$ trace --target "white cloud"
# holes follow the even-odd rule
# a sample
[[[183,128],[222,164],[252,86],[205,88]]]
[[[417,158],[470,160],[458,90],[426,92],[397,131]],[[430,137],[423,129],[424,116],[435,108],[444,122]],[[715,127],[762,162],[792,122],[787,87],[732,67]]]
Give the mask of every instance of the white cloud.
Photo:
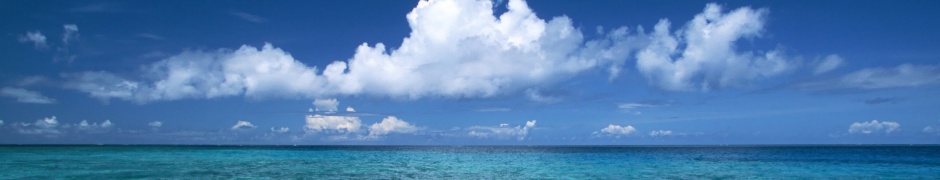
[[[99,125],[99,126],[105,128],[109,128],[113,126],[113,124],[110,120],[106,120]]]
[[[650,82],[650,84],[671,91],[689,91],[698,88],[706,90],[716,87],[730,87],[746,85],[749,81],[781,74],[790,68],[793,64],[782,57],[781,52],[774,50],[766,52],[737,52],[735,44],[739,39],[757,37],[761,35],[768,10],[745,7],[722,14],[722,6],[712,3],[706,6],[703,12],[697,15],[673,36],[670,30],[670,22],[665,19],[660,20],[656,25],[651,36],[651,43],[637,53],[637,68]]]
[[[529,130],[534,128],[536,124],[536,120],[526,121],[525,126],[520,126],[510,127],[509,124],[503,123],[497,127],[477,126],[473,126],[465,129],[470,130],[467,135],[472,137],[485,138],[490,138],[505,139],[514,138],[520,141],[525,140],[527,137]]]
[[[288,127],[284,127],[276,128],[272,127],[271,130],[273,132],[281,133],[285,133],[289,131],[289,128]]]
[[[621,110],[620,111],[628,113],[641,114],[641,112],[636,110],[637,108],[646,107],[655,107],[654,105],[638,103],[622,103],[617,106],[617,108]]]
[[[153,40],[165,40],[166,38],[162,36],[150,33],[140,33],[136,36],[140,37]],[[142,56],[143,57],[158,57],[163,56],[162,52],[156,51],[157,52],[152,52]]]
[[[356,111],[353,107],[349,106],[346,108],[347,113],[348,112],[356,112]]]
[[[247,121],[237,121],[237,123],[231,127],[232,130],[249,129],[253,129],[257,127],[251,123]]]
[[[42,119],[36,120],[36,122],[31,124],[27,123],[22,123],[18,124],[16,128],[18,128],[18,132],[22,134],[43,134],[52,135],[62,133],[56,128],[60,125],[55,116],[50,116],[52,117],[47,117]]]
[[[376,137],[386,135],[390,133],[412,133],[418,130],[414,125],[412,125],[405,121],[399,119],[394,116],[389,116],[385,118],[379,123],[376,123],[370,126],[370,130],[369,135],[371,137]]]
[[[232,12],[231,15],[235,16],[247,21],[254,23],[263,23],[267,21],[267,19],[253,14],[242,12]]]
[[[66,24],[64,25],[63,26],[64,30],[63,34],[63,38],[62,40],[63,44],[68,45],[69,43],[69,41],[74,40],[78,38],[78,29],[77,25],[73,24]]]
[[[316,111],[336,112],[338,109],[339,102],[335,99],[315,99],[314,103],[312,104],[316,107]]]
[[[848,131],[852,134],[859,134],[857,133],[866,134],[873,134],[871,133],[878,134],[884,132],[884,134],[889,134],[895,131],[898,131],[900,127],[900,123],[888,121],[880,122],[876,120],[873,120],[869,122],[855,122],[850,125]]]
[[[310,115],[306,117],[306,124],[304,127],[304,131],[308,133],[355,133],[359,131],[361,126],[361,121],[358,117],[348,116],[332,116],[314,115]]]
[[[636,132],[636,129],[632,126],[629,125],[625,126],[616,125],[610,124],[610,125],[600,130],[600,133],[596,132],[594,132],[594,134],[599,135],[605,135],[618,137],[632,134],[632,133]]]
[[[814,74],[816,75],[828,72],[837,68],[843,65],[844,64],[844,60],[845,59],[840,56],[834,54],[830,55],[829,55],[817,63],[816,67],[814,70]]]
[[[654,131],[652,131],[648,134],[652,137],[663,136],[670,136],[674,133],[670,130],[658,130]]]
[[[527,89],[525,92],[527,98],[531,101],[542,103],[556,103],[561,101],[561,98],[552,96],[544,95],[537,90],[531,89]]]
[[[48,104],[55,103],[56,100],[48,97],[44,96],[38,92],[28,90],[20,88],[15,88],[5,87],[0,90],[0,96],[15,98],[18,102],[25,103],[44,104]]]
[[[144,67],[144,76],[150,80],[144,81],[129,80],[107,72],[88,72],[64,75],[71,80],[65,87],[85,92],[94,97],[104,100],[116,98],[142,103],[157,101],[175,100],[187,98],[194,99],[201,99],[242,95],[257,99],[269,97],[311,97],[315,95],[324,93],[322,77],[316,76],[316,69],[308,67],[293,58],[285,52],[268,44],[260,49],[248,46],[243,46],[236,51],[222,50],[214,52],[185,52]]]
[[[101,124],[95,123],[88,124],[87,120],[82,120],[80,123],[75,125],[76,128],[81,131],[102,133],[110,131],[110,130],[114,125],[110,120],[106,120],[100,123]]]
[[[34,44],[35,49],[36,48],[43,48],[47,47],[46,38],[41,32],[37,31],[33,32],[28,32],[24,35],[19,37],[19,41],[21,42]]]
[[[282,50],[267,44],[259,49],[247,45],[233,51],[224,49],[213,52],[185,52],[144,67],[141,80],[132,80],[104,72],[89,72],[68,75],[72,80],[68,87],[82,91],[104,100],[115,98],[143,103],[166,100],[211,98],[242,95],[252,98],[273,98],[322,97],[338,95],[357,95],[362,94],[412,99],[431,96],[446,97],[491,97],[560,81],[582,71],[606,64],[623,64],[629,53],[624,42],[631,40],[626,29],[611,32],[601,39],[585,42],[581,33],[567,17],[557,17],[547,21],[538,18],[523,0],[511,0],[505,13],[495,16],[490,1],[433,1],[421,1],[406,17],[413,32],[402,40],[401,46],[390,51],[381,42],[372,46],[365,43],[358,47],[352,58],[327,65],[321,73],[316,67],[306,66]]]
[[[162,127],[163,123],[159,121],[154,121],[149,123],[148,122],[148,126],[152,127],[153,128],[158,128]]]
[[[893,68],[867,68],[833,79],[804,83],[797,85],[797,88],[809,90],[828,90],[851,89],[875,89],[896,88],[915,87],[940,84],[940,66],[936,65],[921,65],[903,64]]]
[[[475,109],[475,111],[480,112],[508,112],[513,110],[509,108],[499,108],[495,107],[493,108],[485,108]]]
[[[4,123],[4,121],[2,120],[0,120],[0,125],[3,125]]]
[[[922,130],[923,133],[934,134],[940,135],[940,125],[934,125],[932,126],[925,126]],[[0,121],[0,125],[2,125],[2,121]]]

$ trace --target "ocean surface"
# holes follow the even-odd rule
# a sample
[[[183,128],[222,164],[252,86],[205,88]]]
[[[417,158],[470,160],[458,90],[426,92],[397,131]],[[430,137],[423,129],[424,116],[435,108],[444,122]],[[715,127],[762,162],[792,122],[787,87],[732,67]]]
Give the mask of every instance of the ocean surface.
[[[940,179],[940,146],[207,146],[71,145],[44,145],[40,146],[0,145],[0,179],[59,179],[63,178],[94,179],[156,178],[163,179],[217,179],[240,178],[283,179],[545,179],[814,179],[820,178],[857,179],[887,178],[892,179]]]

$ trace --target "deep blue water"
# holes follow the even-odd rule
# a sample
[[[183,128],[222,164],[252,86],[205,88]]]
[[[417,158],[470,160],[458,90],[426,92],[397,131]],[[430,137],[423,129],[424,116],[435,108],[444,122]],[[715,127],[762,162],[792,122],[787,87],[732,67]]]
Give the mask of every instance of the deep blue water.
[[[365,179],[591,179],[732,178],[811,179],[822,178],[855,179],[887,178],[906,179],[940,179],[940,146],[624,146],[384,146],[120,146],[12,146],[0,146],[0,179],[39,179],[62,178],[94,179],[139,178],[184,179],[252,178]]]

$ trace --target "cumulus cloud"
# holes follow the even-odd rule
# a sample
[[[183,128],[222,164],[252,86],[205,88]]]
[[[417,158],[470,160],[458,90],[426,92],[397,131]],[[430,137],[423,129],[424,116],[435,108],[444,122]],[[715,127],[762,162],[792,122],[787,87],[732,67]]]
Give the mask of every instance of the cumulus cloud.
[[[316,107],[316,111],[336,112],[338,109],[339,102],[335,99],[315,99],[314,103],[312,104]]]
[[[356,111],[353,107],[349,106],[346,108],[347,113],[348,112],[356,112]]]
[[[56,117],[57,116],[52,116],[41,119],[35,120],[37,121],[31,124],[29,123],[23,123],[15,124],[16,128],[17,128],[19,133],[24,134],[40,134],[53,135],[63,133],[56,128],[60,125]]]
[[[670,130],[658,130],[654,131],[651,131],[649,134],[649,136],[653,137],[662,136],[669,136],[673,135],[673,132]]]
[[[257,127],[251,123],[247,121],[237,121],[237,123],[230,128],[233,130],[249,129],[253,129]]]
[[[922,130],[923,133],[934,134],[940,135],[940,125],[933,125],[931,126],[925,126]],[[0,125],[2,125],[2,121],[0,121]]]
[[[38,92],[28,90],[20,88],[15,88],[5,87],[0,90],[0,96],[2,96],[16,99],[18,103],[19,102],[23,103],[44,104],[50,104],[55,103],[56,100],[48,97],[44,96]]]
[[[235,51],[221,50],[214,52],[205,52],[199,51],[183,53],[144,67],[144,73],[148,80],[142,81],[131,80],[108,72],[87,72],[72,74],[66,74],[64,78],[71,79],[65,87],[85,92],[94,97],[104,100],[115,98],[143,103],[161,100],[175,100],[187,98],[196,99],[203,99],[241,95],[252,98],[312,96],[324,92],[319,88],[323,81],[316,74],[316,69],[310,68],[295,60],[285,52],[268,44],[261,49],[245,46]]]
[[[848,130],[850,134],[881,134],[882,132],[885,134],[889,134],[895,131],[898,131],[900,127],[900,123],[888,121],[880,122],[876,120],[873,120],[869,122],[855,122],[850,125]]]
[[[893,68],[866,68],[837,78],[803,83],[796,85],[798,89],[821,91],[827,91],[853,89],[867,90],[878,89],[915,87],[940,84],[940,66],[936,65],[921,65],[903,64]]]
[[[369,135],[371,137],[376,137],[386,135],[390,133],[412,133],[418,130],[414,125],[412,125],[405,121],[399,119],[394,116],[388,116],[381,121],[370,126],[370,130]]]
[[[510,127],[509,124],[503,123],[496,127],[480,126],[473,126],[465,129],[470,130],[467,134],[468,136],[482,138],[490,138],[505,139],[514,138],[520,141],[525,140],[527,137],[529,130],[534,128],[536,124],[536,120],[532,120],[526,122],[524,126],[520,126]]]
[[[401,46],[388,51],[383,43],[359,45],[351,59],[331,63],[321,70],[304,65],[284,51],[269,44],[259,49],[246,45],[233,51],[229,50],[184,52],[144,67],[141,78],[131,79],[104,72],[89,72],[66,75],[72,82],[67,86],[104,100],[115,98],[143,103],[170,100],[211,98],[242,95],[253,98],[327,97],[337,95],[357,95],[362,94],[412,99],[430,96],[443,97],[490,97],[560,81],[582,71],[606,64],[622,64],[628,56],[630,50],[625,42],[637,39],[624,28],[612,31],[600,39],[586,42],[580,32],[567,17],[556,17],[548,21],[539,19],[523,0],[509,0],[506,13],[494,15],[492,2],[463,0],[459,1],[421,1],[406,17],[412,32],[402,40]]]
[[[813,72],[816,75],[828,72],[837,68],[843,65],[844,63],[844,59],[840,56],[834,54],[832,55],[826,56],[825,58],[821,60],[816,63],[816,67]]]
[[[670,20],[662,19],[656,24],[651,35],[651,43],[637,53],[637,68],[650,82],[650,84],[671,91],[688,91],[697,89],[706,90],[716,87],[729,87],[746,85],[750,81],[773,76],[783,73],[794,65],[783,57],[780,51],[774,50],[763,52],[738,52],[735,45],[737,41],[743,38],[760,37],[769,10],[744,7],[725,13],[720,5],[712,3],[706,5],[704,11],[696,16],[674,35],[670,32]]]
[[[600,130],[600,132],[594,132],[595,135],[602,135],[619,137],[632,134],[632,133],[636,132],[636,129],[632,126],[629,125],[625,126],[616,125],[610,124],[610,125]]]
[[[306,124],[304,127],[304,131],[307,133],[354,133],[359,132],[361,125],[361,121],[358,117],[348,116],[334,116],[312,115],[308,115],[306,118]]]
[[[34,31],[31,31],[26,33],[26,34],[19,37],[19,41],[21,42],[34,44],[35,49],[36,48],[43,48],[47,47],[46,38],[41,32],[37,31],[33,32]]]
[[[149,123],[148,122],[148,126],[152,127],[153,128],[158,128],[162,127],[163,123],[159,121],[154,121]]]
[[[276,128],[272,127],[270,130],[272,131],[270,132],[285,133],[289,131],[289,128],[288,127],[284,127]]]
[[[100,123],[93,123],[89,124],[86,119],[81,121],[81,122],[75,125],[76,129],[81,131],[92,132],[101,133],[110,131],[110,130],[114,125],[110,120],[106,120]]]

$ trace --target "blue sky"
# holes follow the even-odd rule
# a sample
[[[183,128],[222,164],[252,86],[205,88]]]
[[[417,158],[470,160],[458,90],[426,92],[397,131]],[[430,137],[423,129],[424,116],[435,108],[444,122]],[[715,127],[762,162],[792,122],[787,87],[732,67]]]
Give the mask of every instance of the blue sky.
[[[438,1],[300,1],[266,2],[244,1],[219,2],[197,1],[74,1],[54,3],[39,1],[0,1],[5,25],[0,28],[0,143],[165,144],[400,144],[433,145],[517,144],[521,145],[690,144],[903,144],[940,143],[940,34],[936,1],[864,2],[825,1],[805,2],[760,1],[672,2],[590,1]]]

